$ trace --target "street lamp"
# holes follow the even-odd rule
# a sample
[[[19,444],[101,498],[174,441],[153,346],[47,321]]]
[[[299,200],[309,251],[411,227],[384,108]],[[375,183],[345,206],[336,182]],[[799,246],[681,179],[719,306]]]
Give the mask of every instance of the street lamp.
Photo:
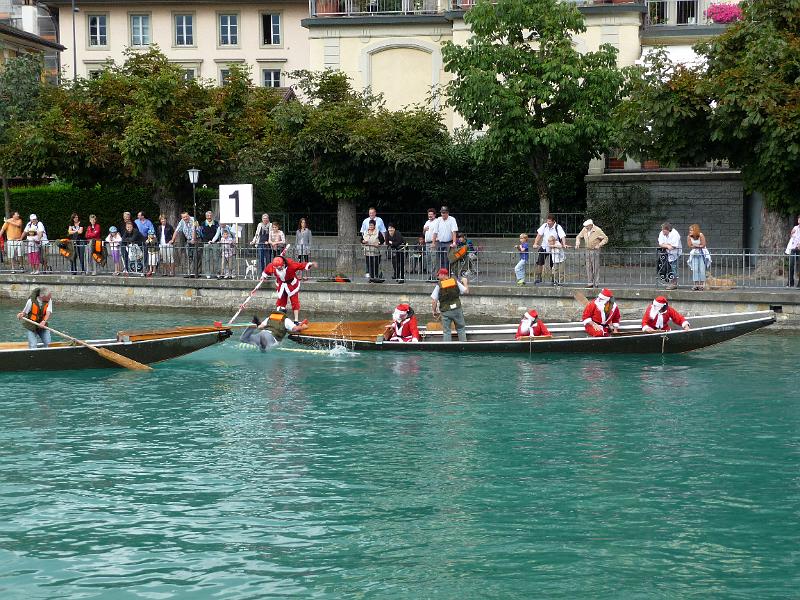
[[[72,8],[72,39],[73,61],[73,82],[75,82],[77,78],[77,59],[76,36],[76,14],[79,10],[76,6],[76,0],[72,0],[71,4]]]
[[[198,222],[197,217],[196,192],[196,184],[198,183],[200,170],[193,168],[187,170],[189,180],[192,185],[193,193],[193,218],[196,226]]]

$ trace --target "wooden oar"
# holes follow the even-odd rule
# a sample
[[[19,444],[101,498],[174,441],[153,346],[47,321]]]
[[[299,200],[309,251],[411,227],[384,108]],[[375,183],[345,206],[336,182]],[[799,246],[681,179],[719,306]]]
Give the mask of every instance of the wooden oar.
[[[576,290],[573,294],[573,296],[576,301],[584,306],[586,306],[589,302],[585,295],[581,292]]]
[[[152,367],[121,355],[106,348],[97,347],[47,326],[42,325],[24,317],[20,317],[21,320],[47,330],[61,337],[88,348],[108,360],[123,367],[134,370],[152,371]]]

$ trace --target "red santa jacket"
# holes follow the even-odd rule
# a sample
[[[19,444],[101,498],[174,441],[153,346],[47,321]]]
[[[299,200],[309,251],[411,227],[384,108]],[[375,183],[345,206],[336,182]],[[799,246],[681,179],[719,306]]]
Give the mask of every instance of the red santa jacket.
[[[418,323],[416,316],[412,316],[403,320],[399,323],[395,321],[391,324],[389,341],[400,341],[404,342],[419,341]]]
[[[594,300],[587,304],[582,316],[582,324],[587,325],[592,322],[602,326],[607,329],[612,323],[618,325],[621,319],[621,315],[617,304],[613,303],[607,316],[602,308],[600,308]]]
[[[648,326],[657,330],[670,331],[669,321],[671,320],[679,326],[682,326],[686,321],[685,317],[669,305],[665,313],[658,312],[649,307],[645,311],[642,321],[642,327]]]
[[[523,320],[518,327],[515,338],[518,340],[524,337],[535,336],[544,336],[551,335],[547,327],[540,319],[532,327],[523,332],[523,326],[526,322],[530,322],[526,319]]]
[[[297,271],[308,270],[312,267],[310,262],[298,262],[288,258],[284,258],[285,266],[283,269],[276,269],[274,265],[270,263],[264,268],[264,275],[275,275],[276,279],[276,287],[279,297],[285,294],[290,297],[298,293],[299,289],[299,281],[296,276]]]

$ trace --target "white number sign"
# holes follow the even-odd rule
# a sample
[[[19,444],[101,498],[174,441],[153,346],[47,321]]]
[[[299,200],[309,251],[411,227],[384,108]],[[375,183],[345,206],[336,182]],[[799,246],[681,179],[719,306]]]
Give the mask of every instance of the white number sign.
[[[220,212],[220,222],[228,224],[237,223],[253,223],[253,189],[252,184],[237,184],[233,185],[220,185],[219,190]]]

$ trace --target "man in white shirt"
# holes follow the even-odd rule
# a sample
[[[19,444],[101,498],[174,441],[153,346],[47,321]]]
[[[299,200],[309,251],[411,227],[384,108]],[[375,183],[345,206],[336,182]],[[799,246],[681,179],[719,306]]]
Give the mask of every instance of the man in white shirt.
[[[670,274],[668,287],[671,289],[676,289],[678,284],[678,259],[682,253],[682,243],[680,234],[674,229],[670,223],[665,222],[658,237],[658,243],[660,248],[666,251]]]
[[[433,228],[434,232],[432,242],[439,254],[439,263],[441,268],[449,269],[448,248],[456,246],[458,227],[455,218],[449,216],[449,210],[447,206],[442,206],[440,210],[440,216],[435,221]]]
[[[790,233],[790,238],[784,253],[789,256],[789,261],[788,278],[786,287],[794,287],[795,273],[799,273],[796,286],[800,288],[800,272],[797,268],[798,258],[800,258],[800,216],[798,216],[797,223],[792,229]]]
[[[434,270],[434,257],[436,254],[436,248],[433,240],[436,222],[436,209],[430,208],[427,212],[428,219],[423,226],[423,233],[425,245],[424,254],[424,258],[427,269],[428,279],[432,281],[435,277]]]
[[[382,219],[377,216],[377,210],[373,207],[368,208],[368,217],[363,220],[360,231],[362,235],[368,230],[370,220],[374,220],[376,229],[380,234],[386,234],[386,228]]]
[[[549,240],[550,236],[555,237],[557,241],[566,247],[566,235],[562,227],[556,223],[554,214],[548,214],[545,222],[538,228],[536,237],[533,246],[538,249],[535,271],[535,277],[534,284],[538,284],[542,282],[542,274],[544,265],[546,260],[550,260],[550,267],[552,270],[552,256],[549,252]]]

